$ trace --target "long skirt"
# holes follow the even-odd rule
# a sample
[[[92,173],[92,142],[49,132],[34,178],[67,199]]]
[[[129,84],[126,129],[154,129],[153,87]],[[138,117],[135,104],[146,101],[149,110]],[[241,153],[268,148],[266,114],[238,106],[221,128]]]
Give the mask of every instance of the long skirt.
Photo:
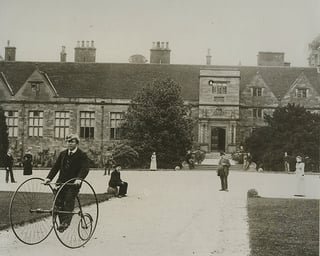
[[[305,177],[300,174],[296,174],[296,187],[295,196],[305,196]]]
[[[33,168],[31,164],[25,164],[23,167],[23,175],[32,175],[32,170]]]

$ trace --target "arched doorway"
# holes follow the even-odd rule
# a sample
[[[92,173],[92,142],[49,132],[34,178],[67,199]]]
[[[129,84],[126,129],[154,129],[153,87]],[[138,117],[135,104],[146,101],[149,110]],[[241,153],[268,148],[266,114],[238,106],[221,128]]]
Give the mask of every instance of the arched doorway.
[[[217,127],[211,127],[211,151],[225,151],[226,141],[226,130],[225,128]]]

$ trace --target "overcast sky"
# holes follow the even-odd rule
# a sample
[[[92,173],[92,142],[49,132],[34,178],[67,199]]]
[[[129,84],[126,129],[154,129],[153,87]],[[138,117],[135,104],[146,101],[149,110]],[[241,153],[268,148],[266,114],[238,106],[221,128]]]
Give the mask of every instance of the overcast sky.
[[[13,46],[17,47],[16,61],[59,61],[60,57],[61,46],[65,44],[67,53],[67,61],[74,61],[74,48],[79,40],[94,40],[97,51],[96,62],[104,62],[127,63],[130,55],[141,54],[150,60],[150,50],[153,41],[168,41],[171,52],[171,64],[205,64],[206,49],[211,48],[212,64],[225,65],[256,65],[256,56],[259,51],[285,52],[285,61],[290,62],[292,66],[307,66],[308,45],[320,32],[320,0],[3,0],[0,0],[0,55],[4,56],[4,48],[9,40]]]

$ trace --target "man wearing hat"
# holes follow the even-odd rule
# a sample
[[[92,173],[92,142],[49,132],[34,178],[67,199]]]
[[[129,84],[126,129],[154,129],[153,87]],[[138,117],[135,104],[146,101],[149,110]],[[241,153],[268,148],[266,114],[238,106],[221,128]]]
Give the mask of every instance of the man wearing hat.
[[[59,210],[71,212],[74,208],[75,203],[75,199],[79,191],[81,183],[81,179],[85,179],[89,171],[88,158],[86,154],[80,149],[78,147],[80,140],[77,134],[69,134],[66,138],[68,148],[60,153],[54,165],[45,179],[45,183],[50,183],[59,171],[59,175],[56,183],[60,183],[62,184],[73,178],[80,178],[74,182],[77,186],[64,186],[64,190],[59,193],[59,197],[57,199],[57,206]],[[59,214],[59,218],[60,224],[57,231],[63,232],[70,224],[73,214]]]
[[[228,191],[228,183],[227,179],[229,174],[229,168],[231,165],[229,159],[227,159],[225,154],[226,153],[222,152],[220,154],[221,159],[220,157],[219,163],[218,176],[220,176],[221,186],[220,192],[221,191]]]
[[[9,175],[10,177],[11,183],[16,183],[16,182],[13,175],[13,169],[14,159],[12,154],[12,150],[9,148],[7,153],[4,158],[4,162],[6,173],[6,177],[5,179],[7,184],[9,181]]]
[[[128,184],[127,182],[122,181],[120,176],[121,166],[120,164],[116,164],[115,166],[115,170],[111,173],[111,176],[109,182],[109,187],[111,187],[117,189],[118,186],[119,188],[119,192],[118,197],[121,197],[126,196],[127,192]]]

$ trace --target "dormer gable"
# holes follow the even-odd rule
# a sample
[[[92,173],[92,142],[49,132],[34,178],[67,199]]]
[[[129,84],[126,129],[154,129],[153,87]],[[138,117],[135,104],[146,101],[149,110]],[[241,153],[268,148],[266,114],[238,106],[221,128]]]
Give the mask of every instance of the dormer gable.
[[[310,82],[306,75],[302,71],[294,82],[293,82],[283,98],[283,103],[287,104],[288,103],[294,103],[306,106],[306,107],[310,105],[311,106],[319,105],[318,101],[319,95],[317,91]]]
[[[2,72],[0,72],[0,101],[1,99],[3,100],[10,99],[14,94],[13,90],[9,83],[8,82],[4,73]]]
[[[42,100],[49,101],[53,99],[51,98],[55,98],[59,96],[54,86],[50,80],[48,75],[44,72],[39,70],[40,69],[36,69],[29,77],[21,87],[17,93],[16,93],[15,97],[17,100],[21,100],[44,101]]]
[[[278,100],[271,89],[265,81],[259,71],[257,71],[248,84],[246,84],[244,89],[242,90],[241,94],[241,98],[244,103],[249,105],[266,106],[275,106],[278,104]]]

